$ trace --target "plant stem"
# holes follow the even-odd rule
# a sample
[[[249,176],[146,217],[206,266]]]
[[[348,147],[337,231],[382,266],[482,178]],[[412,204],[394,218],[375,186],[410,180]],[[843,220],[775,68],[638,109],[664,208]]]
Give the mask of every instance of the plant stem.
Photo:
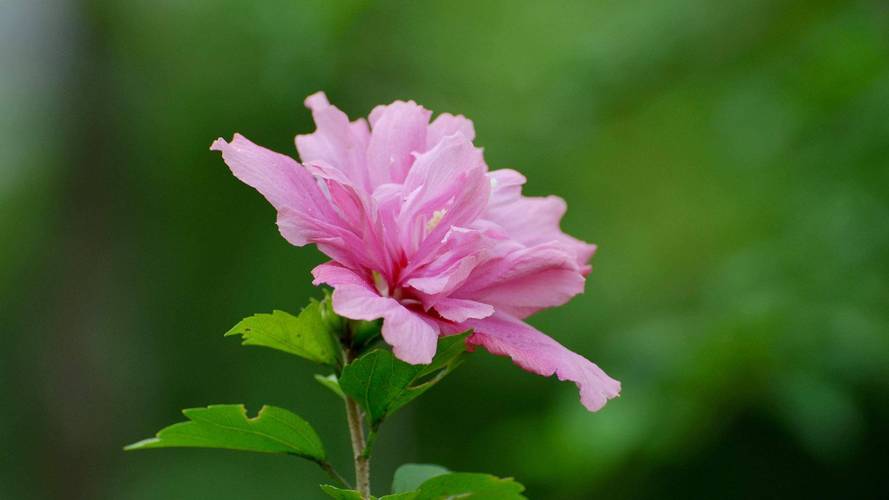
[[[352,488],[351,484],[346,480],[335,470],[331,464],[325,461],[321,461],[323,462],[318,462],[319,466],[333,479],[338,482],[343,486],[349,489]]]
[[[346,397],[346,410],[353,451],[356,482],[356,489],[363,498],[370,499],[370,485],[369,481],[370,465],[370,458],[365,455],[365,446],[366,446],[361,414],[357,404],[351,397]]]
[[[368,431],[365,448],[363,454],[364,458],[369,458],[372,452],[373,446],[376,440],[378,433],[377,429],[372,426]]]

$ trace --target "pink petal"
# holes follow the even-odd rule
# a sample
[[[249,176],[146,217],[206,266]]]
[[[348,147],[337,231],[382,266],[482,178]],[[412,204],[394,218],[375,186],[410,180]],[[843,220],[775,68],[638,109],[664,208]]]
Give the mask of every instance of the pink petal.
[[[589,244],[565,234],[560,228],[560,221],[567,209],[565,201],[557,196],[537,197],[526,197],[521,195],[521,185],[525,183],[525,178],[515,170],[503,169],[488,173],[494,186],[488,207],[482,217],[503,227],[510,237],[528,246],[557,241],[568,251],[574,253],[576,261],[584,274],[588,274],[590,270],[588,263],[596,249],[595,245]]]
[[[412,153],[425,151],[426,147],[426,131],[431,112],[413,102],[397,101],[387,106],[377,106],[369,116],[372,129],[366,157],[368,171],[372,187],[391,182],[401,183],[405,178],[414,160]]]
[[[358,285],[337,285],[334,289],[332,300],[334,311],[338,314],[351,319],[360,320],[373,320],[386,317],[394,307],[403,308],[395,300],[381,296],[369,287]]]
[[[351,252],[357,255],[361,254],[373,269],[384,270],[390,270],[392,257],[389,256],[394,252],[388,251],[386,239],[381,236],[377,230],[378,206],[374,199],[338,169],[320,161],[306,163],[306,168],[322,182],[332,205],[351,230],[361,242],[359,245],[351,247]]]
[[[457,323],[461,323],[469,319],[480,319],[488,317],[494,314],[494,307],[488,304],[469,300],[462,299],[444,298],[436,302],[434,308],[443,318]]]
[[[455,116],[448,113],[442,113],[428,126],[426,150],[431,149],[436,145],[445,137],[459,132],[470,141],[474,140],[475,134],[473,123],[462,115]]]
[[[487,204],[491,184],[485,175],[481,152],[460,133],[445,138],[433,149],[418,156],[404,183],[405,201],[397,221],[401,232],[402,246],[408,254],[419,253],[414,259],[423,259],[438,246],[452,226],[462,226],[475,220]]]
[[[362,286],[370,288],[370,282],[362,277],[356,272],[341,265],[333,261],[330,261],[317,266],[311,271],[314,278],[313,285],[317,286],[323,284],[327,284],[333,287],[341,285],[351,285]]]
[[[340,214],[344,221],[348,221],[353,227],[361,226],[365,218],[369,215],[370,209],[368,201],[364,191],[355,186],[352,180],[337,168],[320,161],[313,161],[305,164],[306,169],[313,175],[324,183],[332,205]]]
[[[394,299],[380,296],[370,283],[351,270],[333,263],[326,263],[316,267],[313,271],[315,277],[314,284],[327,283],[334,287],[332,300],[334,312],[350,319],[363,320],[372,320],[383,318],[382,334],[385,341],[392,346],[395,356],[410,364],[430,364],[436,350],[439,330],[435,322],[424,318],[422,314],[407,309]]]
[[[286,213],[287,225],[293,229],[282,233],[288,241],[297,246],[303,246],[326,233],[319,228],[323,225],[334,226],[342,225],[342,221],[332,209],[313,178],[304,168],[291,158],[256,145],[239,134],[235,134],[230,144],[220,138],[213,142],[211,150],[222,152],[224,160],[238,179],[256,189],[282,214]]]
[[[406,285],[421,291],[427,294],[446,294],[460,286],[470,275],[473,270],[480,261],[480,257],[476,255],[469,255],[453,262],[449,265],[440,267],[433,263],[430,269],[419,276],[413,277],[406,281]],[[446,255],[441,258],[448,261],[448,256]]]
[[[311,134],[297,135],[295,139],[297,149],[303,162],[323,162],[340,170],[358,186],[367,186],[367,174],[364,159],[368,138],[366,121],[360,120],[350,124],[347,115],[329,103],[322,91],[308,97],[304,103],[311,109],[317,130]]]
[[[393,347],[393,352],[397,358],[411,364],[427,364],[431,362],[436,350],[439,331],[437,325],[432,321],[424,319],[421,315],[407,309],[393,301],[396,305],[389,309],[385,315],[382,330],[384,340]]]
[[[561,305],[583,291],[585,279],[572,254],[568,252],[557,241],[526,248],[512,241],[505,241],[497,246],[502,253],[475,268],[470,276],[460,288],[453,293],[452,297],[470,299],[493,305],[495,309],[522,318],[547,307]]]
[[[581,402],[589,411],[596,411],[602,408],[607,401],[619,395],[620,383],[607,375],[597,366],[583,357],[569,350],[548,336],[519,320],[498,312],[493,316],[483,319],[465,321],[464,326],[473,328],[474,332],[466,342],[472,345],[480,345],[493,354],[509,356],[516,364],[528,371],[545,376],[555,375],[562,381],[568,380],[575,382],[579,389]]]

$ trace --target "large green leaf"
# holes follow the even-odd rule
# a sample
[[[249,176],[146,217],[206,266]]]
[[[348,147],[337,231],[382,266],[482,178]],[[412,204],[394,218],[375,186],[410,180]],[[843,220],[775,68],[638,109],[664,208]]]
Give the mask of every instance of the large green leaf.
[[[338,332],[334,327],[335,320],[326,313],[326,305],[312,299],[309,305],[302,310],[297,317],[283,311],[276,310],[271,314],[257,314],[242,320],[224,335],[242,335],[243,339],[242,345],[253,345],[269,347],[302,357],[317,362],[329,365],[336,365],[340,356],[336,340]]]
[[[478,500],[523,500],[527,498],[521,494],[524,490],[524,486],[510,478],[499,478],[488,474],[468,473],[450,473],[431,478],[422,484],[413,500],[443,500],[456,498]]]
[[[399,360],[388,350],[378,349],[370,351],[344,367],[339,380],[340,388],[348,395],[357,400],[367,413],[371,426],[377,427],[384,418],[426,391],[459,365],[465,352],[465,339],[467,334],[440,338],[437,353],[430,365],[411,365]]]
[[[449,473],[448,469],[438,465],[428,464],[404,464],[397,469],[393,478],[392,492],[397,493],[412,492],[416,490],[427,480],[437,476]]]
[[[282,453],[296,455],[318,462],[325,461],[325,452],[319,437],[311,426],[303,419],[287,410],[272,406],[263,406],[255,417],[248,417],[245,406],[240,404],[227,404],[182,410],[189,421],[174,424],[159,431],[156,436],[127,446],[124,450],[134,450],[170,447],[193,447],[216,448],[269,453]]]

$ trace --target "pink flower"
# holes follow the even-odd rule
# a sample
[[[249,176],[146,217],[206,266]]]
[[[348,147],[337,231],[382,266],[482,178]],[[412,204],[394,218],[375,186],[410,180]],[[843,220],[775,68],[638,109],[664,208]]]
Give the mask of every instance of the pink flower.
[[[559,197],[523,197],[520,190],[526,179],[514,170],[488,170],[480,150],[473,145],[475,134],[471,120],[445,113],[430,122],[431,112],[411,101],[375,107],[367,119],[351,121],[320,92],[305,99],[318,128],[314,133],[295,137],[302,163],[258,146],[236,133],[232,141],[216,140],[210,148],[220,152],[236,177],[261,192],[277,210],[280,233],[295,246],[314,244],[332,260],[313,269],[314,283],[333,286],[333,309],[342,316],[358,320],[383,319],[382,335],[397,357],[411,364],[429,363],[436,351],[437,337],[473,329],[467,343],[510,358],[525,370],[577,383],[584,406],[594,412],[619,393],[621,385],[588,360],[572,352],[521,320],[542,309],[560,305],[582,292],[595,246],[566,235],[558,226],[567,204]]]

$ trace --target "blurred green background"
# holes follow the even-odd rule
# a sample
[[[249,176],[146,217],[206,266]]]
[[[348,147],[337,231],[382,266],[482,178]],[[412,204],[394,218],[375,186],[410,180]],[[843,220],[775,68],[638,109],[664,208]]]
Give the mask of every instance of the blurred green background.
[[[572,385],[534,376],[483,352],[383,429],[373,470],[375,491],[385,491],[399,462],[424,462],[518,477],[532,499],[643,498],[889,498],[889,7],[885,1],[704,0],[519,2],[221,1],[91,1],[8,0],[0,2],[0,307],[4,329],[0,358],[0,498],[169,499],[319,498],[323,474],[312,464],[282,457],[199,450],[171,450],[125,454],[120,447],[179,419],[178,409],[217,402],[271,403],[297,411],[316,425],[341,470],[349,467],[342,406],[311,379],[314,367],[274,351],[243,347],[221,334],[244,316],[277,308],[295,311],[319,291],[311,287],[308,270],[323,258],[316,250],[292,248],[278,235],[269,203],[232,177],[209,142],[237,131],[275,150],[294,154],[292,136],[314,130],[302,99],[319,88],[354,118],[397,98],[414,99],[437,112],[463,113],[474,120],[489,166],[517,168],[529,176],[529,194],[560,194],[570,205],[563,228],[601,246],[584,295],[531,321],[623,382],[623,396],[595,415],[585,412]]]

